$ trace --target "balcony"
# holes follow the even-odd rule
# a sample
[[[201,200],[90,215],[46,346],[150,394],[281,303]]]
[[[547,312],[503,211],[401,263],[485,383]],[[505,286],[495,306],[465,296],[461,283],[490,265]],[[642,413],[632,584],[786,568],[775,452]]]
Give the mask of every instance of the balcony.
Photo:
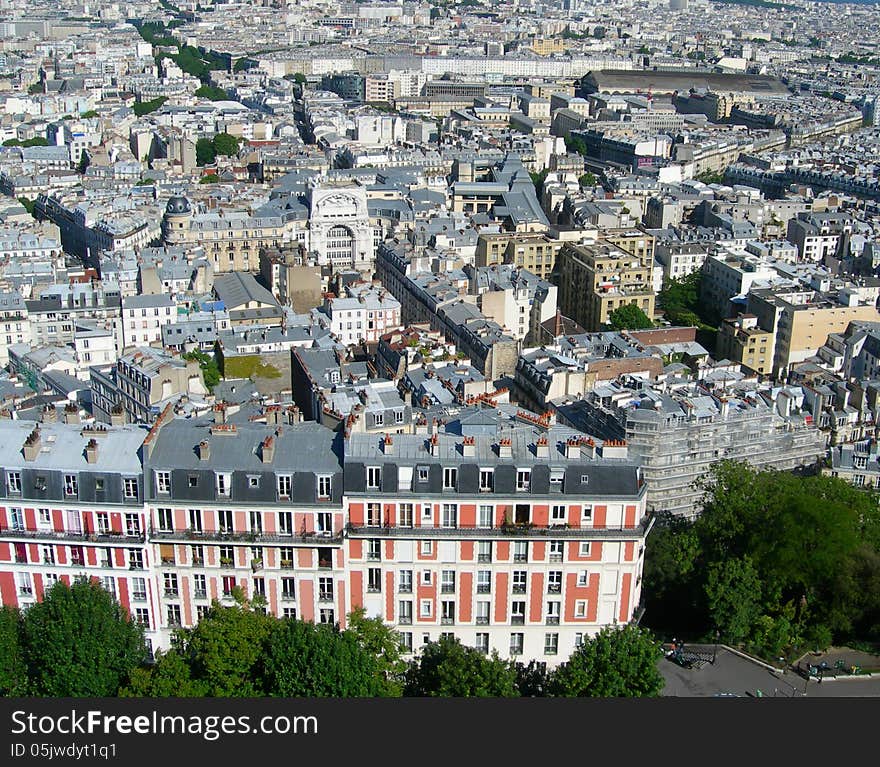
[[[476,625],[489,625],[490,620],[488,616],[476,616]]]
[[[412,616],[410,615],[400,616],[398,623],[400,625],[412,625]]]
[[[219,563],[221,568],[231,569],[235,567],[234,559],[227,557],[221,557]]]
[[[143,543],[145,539],[143,532],[132,535],[124,534],[120,531],[101,531],[94,533],[79,531],[30,530],[6,525],[0,525],[0,538],[33,539],[88,542],[95,543],[107,543],[125,545],[135,542]]]
[[[175,557],[171,556],[164,556],[160,558],[163,565],[175,565],[176,561]]]
[[[207,593],[206,589],[194,589],[194,598],[203,599],[207,598]]]
[[[132,601],[146,601],[147,597],[146,592],[132,592]]]
[[[559,616],[546,616],[546,625],[559,625],[560,621]]]
[[[177,588],[166,588],[164,591],[164,596],[167,598],[179,598],[179,592]]]
[[[281,601],[295,601],[295,592],[282,592],[281,597]]]
[[[560,553],[551,553],[549,556],[549,562],[563,562],[563,555]]]
[[[281,559],[279,565],[281,569],[293,569],[294,565],[292,560],[286,559]]]
[[[342,533],[333,534],[313,532],[301,530],[299,534],[270,534],[258,532],[232,532],[184,530],[176,531],[167,531],[154,528],[150,532],[151,540],[158,542],[195,541],[206,543],[217,542],[262,543],[313,547],[317,545],[326,546],[341,545],[343,538]]]
[[[375,538],[379,535],[384,538],[411,538],[492,539],[518,537],[564,539],[588,539],[641,540],[644,536],[649,520],[644,517],[639,524],[632,528],[618,527],[595,528],[591,527],[574,527],[564,528],[526,524],[512,524],[494,528],[487,528],[476,526],[459,526],[455,528],[416,527],[412,528],[388,525],[378,528],[348,525],[345,530],[351,538]],[[478,561],[492,561],[478,559]]]
[[[455,622],[454,616],[442,616],[440,621],[442,625],[453,625]]]
[[[454,584],[450,585],[451,584],[445,584],[441,586],[441,594],[455,594],[455,588]]]
[[[513,557],[513,561],[516,562],[527,562],[528,558],[526,554],[514,554]]]
[[[491,593],[491,584],[477,584],[476,591],[477,594],[487,594]]]
[[[548,585],[548,594],[560,594],[562,589],[561,584],[553,583]]]
[[[20,586],[18,591],[19,595],[26,596],[30,596],[34,593],[32,587],[28,586]]]
[[[194,557],[191,563],[193,567],[200,567],[204,566],[204,559],[201,557]]]
[[[525,625],[525,616],[520,614],[511,615],[510,621],[511,625]]]
[[[381,593],[381,587],[377,585],[368,585],[367,589],[367,593]]]
[[[319,591],[318,602],[328,602],[332,603],[334,600],[334,596],[332,591]]]
[[[491,563],[492,559],[491,554],[478,554],[477,559],[477,563]]]
[[[526,584],[514,584],[512,588],[512,593],[517,594],[525,594],[527,590]]]

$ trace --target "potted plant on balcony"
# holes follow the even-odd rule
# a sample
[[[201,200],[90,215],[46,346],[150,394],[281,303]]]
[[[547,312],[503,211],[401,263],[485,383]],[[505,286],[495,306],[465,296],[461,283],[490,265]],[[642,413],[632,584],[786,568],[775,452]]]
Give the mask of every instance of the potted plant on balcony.
[[[263,561],[262,557],[254,557],[251,562],[251,567],[253,572],[257,572],[263,568]]]
[[[292,567],[292,560],[288,559],[281,559],[280,562],[280,567],[283,568],[288,568]]]
[[[221,557],[219,561],[221,566],[227,567],[231,567],[233,564],[233,559],[229,557]]]

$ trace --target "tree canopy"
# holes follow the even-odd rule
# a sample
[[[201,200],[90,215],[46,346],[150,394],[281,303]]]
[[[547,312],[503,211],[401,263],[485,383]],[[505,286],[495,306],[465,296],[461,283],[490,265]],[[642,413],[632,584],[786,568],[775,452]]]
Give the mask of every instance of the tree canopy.
[[[664,682],[657,665],[662,653],[660,644],[651,633],[635,625],[629,624],[620,627],[607,625],[594,637],[587,640],[573,653],[568,661],[560,665],[551,676],[549,690],[551,695],[561,697],[648,697],[657,696],[663,688]]]
[[[146,659],[147,650],[141,625],[133,622],[115,598],[93,580],[80,580],[69,586],[61,580],[45,593],[43,600],[33,605],[24,613],[22,625],[22,648],[33,694],[55,697],[103,697],[115,695],[128,674]]]
[[[21,616],[19,610],[10,606],[3,606],[0,610],[0,697],[22,696],[27,694],[27,670],[21,640]]]
[[[516,668],[513,664],[498,657],[497,653],[487,656],[477,649],[463,645],[457,638],[445,638],[423,646],[419,659],[410,665],[407,671],[404,695],[419,697],[518,697]]]
[[[214,148],[217,155],[230,156],[234,156],[238,153],[240,145],[240,139],[227,133],[219,133],[214,136],[213,141]]]
[[[880,591],[865,589],[865,584],[880,584],[880,511],[875,496],[836,478],[817,476],[805,477],[769,470],[759,471],[743,463],[720,462],[703,483],[704,497],[700,516],[694,521],[660,519],[646,548],[645,589],[650,605],[645,618],[653,626],[677,634],[708,638],[717,630],[726,641],[739,644],[767,657],[788,653],[798,646],[826,646],[833,640],[880,640]]]
[[[612,311],[609,315],[608,320],[612,328],[616,330],[634,330],[652,328],[654,324],[641,308],[634,304],[625,304]]]

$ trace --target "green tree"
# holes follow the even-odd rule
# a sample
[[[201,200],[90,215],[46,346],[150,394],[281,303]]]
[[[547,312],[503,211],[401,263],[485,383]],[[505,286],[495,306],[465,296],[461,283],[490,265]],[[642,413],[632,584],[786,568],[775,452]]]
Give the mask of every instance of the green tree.
[[[404,677],[407,665],[401,658],[400,642],[395,632],[378,617],[368,618],[364,607],[359,607],[348,614],[347,631],[353,634],[361,648],[376,659],[380,682],[386,688],[385,697],[401,696]]]
[[[516,662],[516,686],[521,697],[546,697],[551,676],[546,667],[546,663],[532,660],[527,664]]]
[[[340,631],[335,624],[316,624],[293,619],[280,621],[279,629],[272,634],[262,661],[262,674],[264,689],[268,695],[287,697],[378,697],[388,694],[389,689],[376,656],[360,645],[357,633],[348,631]]]
[[[21,614],[17,608],[10,606],[3,606],[0,610],[0,697],[12,697],[26,695],[28,686],[27,671],[21,640]]]
[[[220,181],[220,177],[215,173],[210,173],[203,176],[199,179],[199,184],[208,184],[217,183]]]
[[[157,651],[155,663],[137,668],[132,671],[128,682],[120,691],[120,697],[202,697],[205,693],[205,684],[192,679],[190,667],[184,657],[176,650],[172,648],[166,652]]]
[[[33,694],[54,697],[106,697],[115,695],[132,670],[145,661],[147,652],[142,628],[131,620],[127,612],[110,594],[94,581],[80,580],[69,586],[61,580],[45,593],[44,599],[30,607],[24,615],[22,630],[24,655]]]
[[[252,609],[246,603],[227,606],[214,602],[208,612],[194,628],[178,631],[171,646],[187,661],[192,678],[204,691],[205,695],[213,697],[252,697],[264,694],[258,668],[263,659],[269,639],[278,622],[274,617]],[[175,679],[180,679],[173,666],[168,673]]]
[[[80,114],[80,119],[85,119],[94,118],[99,116],[97,111],[93,110],[88,110]]]
[[[596,186],[598,182],[596,176],[591,172],[586,172],[580,176],[578,180],[581,187],[586,188],[592,188]]]
[[[749,637],[761,614],[761,580],[749,556],[739,558],[715,563],[708,569],[705,587],[711,621],[724,639],[736,643],[740,643]]]
[[[34,215],[35,205],[35,201],[31,200],[26,197],[17,197],[18,201],[21,203],[28,213],[32,216]]]
[[[204,85],[197,89],[194,93],[195,96],[207,99],[213,101],[222,101],[229,100],[229,94],[224,89],[212,86]]]
[[[529,174],[535,188],[536,195],[540,201],[543,191],[543,186],[549,171],[546,168],[536,173],[530,172]]]
[[[199,138],[196,143],[196,158],[198,166],[212,165],[216,159],[216,151],[212,140],[205,138]]]
[[[653,322],[645,313],[641,308],[634,304],[626,304],[619,307],[610,313],[608,319],[609,323],[614,330],[635,330],[649,328],[654,326]]]
[[[240,139],[227,133],[219,133],[214,136],[213,141],[213,146],[217,155],[228,156],[233,156],[237,155],[240,147]]]
[[[419,659],[410,665],[407,671],[404,695],[418,697],[517,697],[517,672],[513,664],[498,657],[497,653],[487,656],[475,648],[465,646],[456,638],[444,638],[439,641],[424,645]]]
[[[158,110],[167,101],[167,97],[161,96],[151,100],[143,102],[137,102],[131,107],[136,116],[140,117]]]
[[[182,358],[186,360],[192,360],[197,361],[202,372],[205,385],[209,391],[213,391],[220,379],[220,373],[218,365],[214,357],[206,353],[195,350],[194,351],[182,354]]]
[[[575,651],[567,662],[561,664],[553,674],[549,686],[550,695],[562,697],[651,697],[659,695],[665,683],[658,668],[658,661],[662,654],[660,644],[649,631],[631,624],[620,627],[607,626]]]

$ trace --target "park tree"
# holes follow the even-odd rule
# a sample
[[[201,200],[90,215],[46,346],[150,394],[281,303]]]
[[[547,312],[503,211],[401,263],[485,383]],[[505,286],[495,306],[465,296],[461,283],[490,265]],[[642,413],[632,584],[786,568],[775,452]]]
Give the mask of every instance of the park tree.
[[[157,652],[154,664],[141,666],[133,670],[127,683],[120,691],[120,697],[202,697],[205,693],[205,686],[201,681],[193,680],[189,665],[180,652],[173,648],[165,652]]]
[[[198,166],[212,165],[216,159],[216,151],[213,143],[211,139],[203,138],[199,138],[196,143],[196,161]]]
[[[757,622],[761,614],[761,579],[749,556],[734,559],[713,563],[708,569],[705,589],[711,622],[724,639],[736,643],[740,643],[750,636],[752,628]]]
[[[69,586],[61,580],[45,593],[43,600],[30,607],[24,615],[22,629],[22,641],[32,694],[54,697],[106,697],[115,695],[132,670],[145,661],[147,650],[141,626],[131,620],[126,610],[94,580],[79,580]]]
[[[411,664],[407,671],[404,695],[418,697],[518,697],[517,673],[513,664],[498,657],[496,651],[488,656],[474,648],[465,646],[456,638],[444,638],[438,641],[424,645],[419,659]]]
[[[660,644],[650,632],[636,625],[628,624],[621,627],[607,626],[594,637],[586,640],[570,657],[568,661],[560,665],[552,675],[549,687],[550,694],[559,697],[650,697],[659,695],[664,685],[664,681],[658,669],[658,661],[662,654]]]
[[[205,695],[213,697],[255,697],[263,694],[258,669],[270,637],[278,622],[275,617],[253,609],[244,601],[231,606],[224,606],[215,601],[195,627],[178,631],[171,646],[183,657],[189,667],[192,680],[201,685]]]
[[[27,694],[27,669],[21,642],[21,614],[17,608],[10,606],[3,606],[0,610],[0,697],[22,696]]]
[[[634,330],[650,328],[654,326],[653,321],[645,313],[641,308],[634,304],[626,304],[619,307],[610,313],[608,319],[609,323],[614,330]]]
[[[286,697],[380,697],[392,693],[386,680],[382,674],[382,666],[374,655],[360,645],[358,632],[342,631],[334,624],[317,624],[294,619],[287,619],[280,622],[278,629],[272,633],[261,662],[261,674],[266,695]]]
[[[227,133],[219,133],[214,136],[213,141],[213,146],[217,155],[228,156],[236,156],[240,147],[240,139]]]
[[[395,632],[379,617],[368,618],[364,607],[359,607],[349,613],[346,630],[354,635],[360,648],[376,659],[380,682],[385,688],[384,696],[392,697],[401,696],[403,680],[407,665],[401,658],[400,641]]]

